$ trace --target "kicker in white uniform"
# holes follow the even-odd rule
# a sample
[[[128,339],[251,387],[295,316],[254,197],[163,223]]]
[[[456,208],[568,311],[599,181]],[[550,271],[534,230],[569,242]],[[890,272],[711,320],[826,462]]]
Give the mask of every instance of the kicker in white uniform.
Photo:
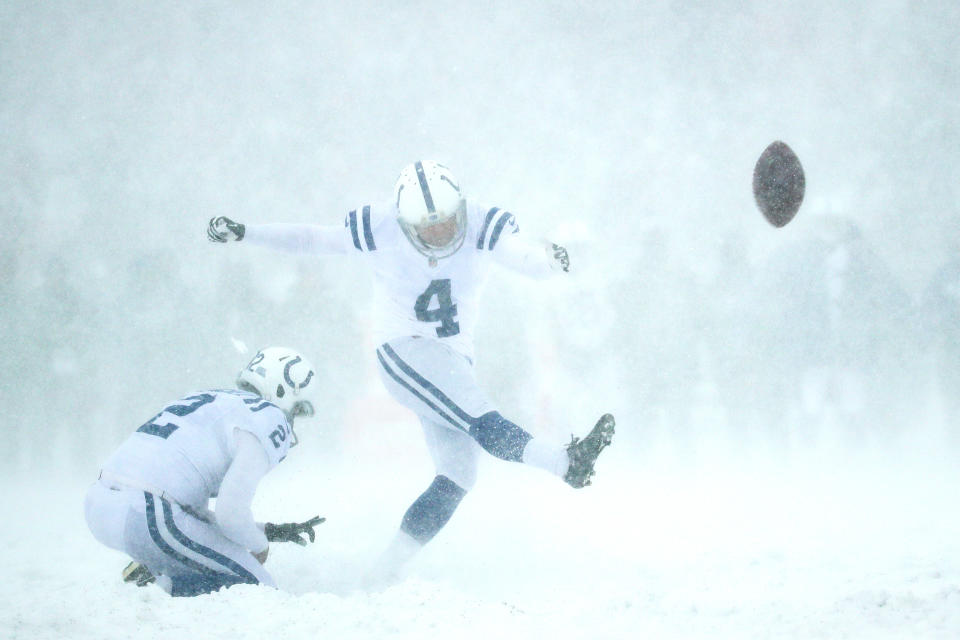
[[[404,168],[395,184],[393,200],[349,210],[342,225],[280,224],[246,225],[221,216],[210,220],[207,237],[214,242],[240,241],[300,253],[323,254],[361,253],[374,272],[378,364],[382,379],[394,399],[418,413],[437,472],[433,482],[405,513],[398,535],[381,562],[381,574],[391,574],[444,526],[475,481],[480,449],[501,459],[529,464],[554,473],[576,489],[590,484],[598,454],[612,441],[615,419],[605,413],[585,438],[575,438],[566,446],[537,438],[501,415],[477,384],[473,368],[473,339],[479,296],[492,262],[534,278],[545,278],[568,272],[570,264],[567,250],[555,244],[525,240],[512,212],[464,199],[458,182],[448,168],[434,162],[418,161]]]

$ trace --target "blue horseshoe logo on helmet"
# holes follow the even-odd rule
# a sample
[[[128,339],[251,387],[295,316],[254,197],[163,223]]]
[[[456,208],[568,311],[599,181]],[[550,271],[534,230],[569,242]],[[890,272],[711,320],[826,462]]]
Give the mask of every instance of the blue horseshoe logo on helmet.
[[[284,368],[284,379],[289,386],[295,390],[302,389],[308,385],[313,375],[313,371],[309,370],[306,379],[299,385],[293,381],[290,375],[290,369],[295,364],[301,362],[301,358],[297,355],[295,358],[287,363]]]

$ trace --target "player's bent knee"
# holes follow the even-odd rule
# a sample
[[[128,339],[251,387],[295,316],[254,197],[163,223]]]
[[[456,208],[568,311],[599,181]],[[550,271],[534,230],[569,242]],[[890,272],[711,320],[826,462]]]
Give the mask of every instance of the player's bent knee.
[[[436,470],[437,475],[441,475],[446,477],[452,481],[466,493],[473,489],[476,483],[477,476],[476,463],[471,464],[466,463],[456,466],[451,466],[447,465],[443,467],[438,466]]]
[[[420,543],[425,544],[434,537],[449,520],[467,491],[448,478],[442,475],[437,475],[427,490],[411,505],[405,514],[401,526],[402,530]]]
[[[499,412],[493,411],[485,414],[476,420],[469,430],[469,434],[488,452],[498,458],[508,461],[522,461],[523,451],[532,436],[522,428],[506,419]]]

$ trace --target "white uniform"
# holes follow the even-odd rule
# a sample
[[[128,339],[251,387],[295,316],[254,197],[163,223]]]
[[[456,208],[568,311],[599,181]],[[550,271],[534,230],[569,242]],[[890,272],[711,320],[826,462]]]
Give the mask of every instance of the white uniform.
[[[149,568],[152,574],[168,576],[187,590],[209,584],[224,586],[237,583],[276,584],[250,552],[263,550],[268,544],[262,531],[253,521],[249,506],[259,478],[286,457],[292,437],[292,429],[282,410],[252,393],[235,390],[213,390],[191,394],[165,407],[162,411],[136,430],[103,465],[99,480],[88,491],[85,508],[88,525],[99,542],[122,551]],[[216,515],[206,509],[210,497],[217,497],[222,488],[225,494],[217,503]]]
[[[389,204],[384,207],[364,207],[348,214],[345,223],[353,249],[364,253],[370,260],[374,273],[378,343],[383,343],[400,336],[418,336],[440,339],[447,347],[472,359],[474,330],[480,293],[485,283],[490,262],[509,253],[503,247],[520,246],[509,241],[520,231],[513,215],[501,209],[467,205],[467,230],[463,247],[452,256],[439,260],[435,267],[407,241],[396,221],[395,209]],[[549,268],[541,254],[541,267]]]
[[[375,334],[379,344],[401,336],[418,336],[439,339],[451,349],[473,360],[473,337],[479,299],[490,265],[494,261],[535,278],[542,278],[552,274],[544,246],[522,240],[514,215],[507,211],[467,202],[467,230],[463,246],[452,256],[439,260],[435,267],[407,241],[396,221],[396,209],[390,201],[382,204],[359,207],[346,215],[343,227],[289,224],[246,225],[245,242],[301,253],[323,254],[361,252],[370,263],[374,272]]]
[[[321,254],[359,252],[370,262],[374,275],[375,333],[382,380],[394,398],[420,415],[437,471],[468,491],[474,484],[479,449],[469,428],[494,408],[477,383],[473,371],[473,340],[479,297],[493,261],[534,278],[543,278],[553,274],[544,245],[523,240],[515,217],[508,211],[467,201],[467,227],[463,245],[456,253],[433,263],[408,241],[397,222],[397,210],[392,202],[359,207],[346,214],[343,227],[288,224],[246,225],[244,242],[301,253]],[[566,454],[558,454],[562,466]]]

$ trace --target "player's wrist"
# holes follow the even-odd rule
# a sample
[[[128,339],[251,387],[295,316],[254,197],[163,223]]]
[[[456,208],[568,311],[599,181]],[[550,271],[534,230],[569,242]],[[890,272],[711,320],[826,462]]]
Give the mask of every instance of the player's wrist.
[[[236,222],[225,216],[219,216],[210,219],[207,232],[208,238],[211,242],[217,242],[240,241],[244,239],[246,231],[246,226],[242,223]]]

